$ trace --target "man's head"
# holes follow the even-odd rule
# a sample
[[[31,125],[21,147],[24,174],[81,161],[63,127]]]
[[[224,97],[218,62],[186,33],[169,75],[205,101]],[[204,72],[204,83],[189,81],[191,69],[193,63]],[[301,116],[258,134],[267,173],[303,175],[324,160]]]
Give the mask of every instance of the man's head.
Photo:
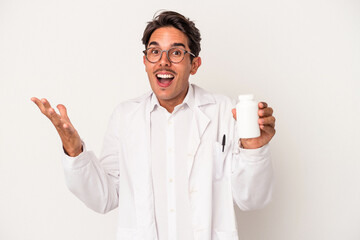
[[[161,105],[171,112],[175,106],[181,103],[185,97],[189,86],[189,76],[196,73],[201,64],[201,59],[198,55],[200,51],[200,41],[201,39],[199,31],[195,26],[193,22],[176,12],[167,11],[161,13],[152,20],[154,21],[149,22],[144,32],[142,40],[146,49],[144,52],[145,55],[143,59],[151,87],[158,99]]]
[[[199,31],[196,27],[194,22],[180,14],[176,12],[170,11],[165,11],[157,15],[153,20],[149,22],[144,31],[142,41],[146,48],[148,47],[149,41],[152,34],[156,29],[164,27],[173,27],[181,31],[187,36],[188,40],[188,45],[192,53],[197,57],[201,50],[200,42],[201,40],[201,36]],[[195,57],[191,56],[191,60]]]

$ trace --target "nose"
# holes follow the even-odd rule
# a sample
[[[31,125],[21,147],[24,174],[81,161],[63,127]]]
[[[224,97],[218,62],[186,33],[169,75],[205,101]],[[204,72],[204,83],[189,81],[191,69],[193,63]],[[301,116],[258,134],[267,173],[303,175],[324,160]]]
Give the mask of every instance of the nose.
[[[171,63],[168,58],[167,56],[167,52],[165,51],[164,51],[161,53],[161,57],[159,61],[160,66],[170,66],[171,64]]]

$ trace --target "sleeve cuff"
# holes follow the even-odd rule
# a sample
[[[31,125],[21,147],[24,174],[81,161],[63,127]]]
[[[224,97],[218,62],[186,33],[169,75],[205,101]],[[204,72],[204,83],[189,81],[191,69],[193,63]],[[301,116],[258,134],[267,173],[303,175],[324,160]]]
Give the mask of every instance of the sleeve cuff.
[[[87,151],[85,143],[82,141],[83,150],[78,156],[74,157],[72,157],[66,154],[64,150],[62,152],[62,163],[64,168],[69,169],[78,169],[83,167],[88,164],[89,160],[90,159],[86,158],[86,155],[88,155],[88,151]]]
[[[268,144],[256,149],[247,149],[240,147],[239,147],[238,151],[240,152],[241,158],[242,159],[245,161],[250,162],[256,162],[264,160],[268,158],[270,154],[270,149],[269,144]]]

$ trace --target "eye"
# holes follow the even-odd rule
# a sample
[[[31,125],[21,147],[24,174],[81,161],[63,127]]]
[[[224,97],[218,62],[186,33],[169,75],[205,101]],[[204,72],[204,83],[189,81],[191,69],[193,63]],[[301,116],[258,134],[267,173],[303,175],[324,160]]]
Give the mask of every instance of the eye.
[[[176,49],[172,51],[172,55],[177,56],[181,56],[182,52],[180,51],[182,50]]]
[[[158,49],[152,49],[151,48],[150,53],[156,55],[160,53],[160,50]]]

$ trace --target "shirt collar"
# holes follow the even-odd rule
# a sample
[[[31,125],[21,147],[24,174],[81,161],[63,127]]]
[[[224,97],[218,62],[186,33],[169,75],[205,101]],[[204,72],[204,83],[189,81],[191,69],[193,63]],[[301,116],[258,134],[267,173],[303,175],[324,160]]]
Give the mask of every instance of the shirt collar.
[[[192,111],[194,108],[195,101],[194,96],[194,89],[192,85],[193,84],[189,84],[188,92],[187,93],[183,101],[180,105],[184,105],[186,104]],[[155,108],[160,106],[160,104],[155,94],[152,91],[151,95],[150,104],[150,112],[154,111]]]
[[[186,96],[183,102],[183,103],[187,104],[188,107],[192,110],[193,110],[195,102],[194,95],[194,89],[192,85],[193,84],[189,84],[189,88]]]
[[[156,106],[160,106],[159,102],[157,98],[153,92],[151,93],[150,102],[150,112],[154,111],[154,110]]]

